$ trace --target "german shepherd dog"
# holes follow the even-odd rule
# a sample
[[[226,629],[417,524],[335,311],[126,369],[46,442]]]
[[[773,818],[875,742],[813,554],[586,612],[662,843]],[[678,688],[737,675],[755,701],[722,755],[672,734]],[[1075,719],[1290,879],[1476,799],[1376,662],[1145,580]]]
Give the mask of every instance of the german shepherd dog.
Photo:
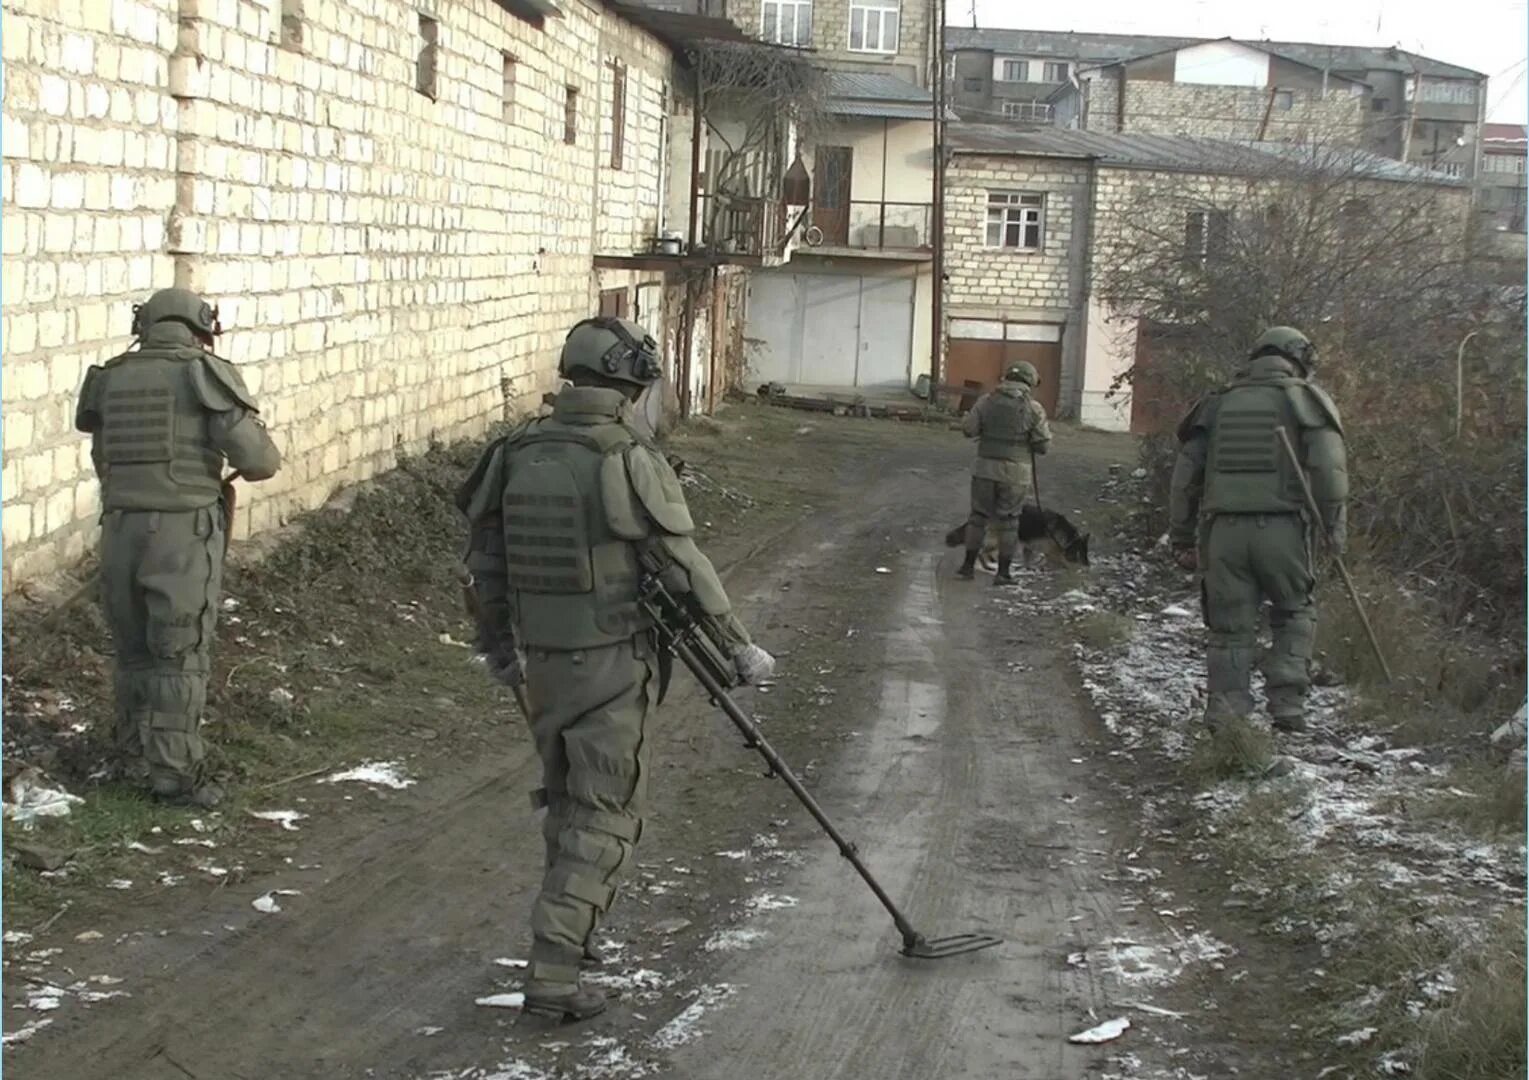
[[[1087,567],[1089,563],[1088,549],[1090,534],[1081,532],[1061,513],[1026,503],[1021,508],[1018,529],[1023,565],[1030,566],[1035,549],[1039,549],[1052,565],[1071,564]],[[990,522],[978,560],[985,572],[996,570],[998,544],[996,531]],[[947,547],[964,547],[966,528],[964,523],[946,533],[945,542]]]

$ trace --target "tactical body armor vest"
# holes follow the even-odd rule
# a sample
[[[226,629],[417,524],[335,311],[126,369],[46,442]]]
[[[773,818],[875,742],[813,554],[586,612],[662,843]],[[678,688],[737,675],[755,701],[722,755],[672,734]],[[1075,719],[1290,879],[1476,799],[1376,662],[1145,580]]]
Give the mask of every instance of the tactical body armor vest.
[[[93,458],[102,485],[102,503],[105,510],[188,511],[207,507],[219,499],[223,457],[209,438],[207,399],[217,392],[208,387],[207,354],[196,347],[171,345],[128,352],[89,372],[80,400],[80,427],[93,433]]]
[[[1211,514],[1300,513],[1305,507],[1299,479],[1276,433],[1282,427],[1300,454],[1302,424],[1291,394],[1304,392],[1301,381],[1293,377],[1235,384],[1214,399],[1208,425],[1210,432],[1202,513]]]
[[[981,430],[978,442],[978,457],[1019,462],[1028,459],[1029,412],[1028,407],[1028,394],[1014,395],[1000,391],[989,395],[982,405]]]
[[[639,570],[631,537],[621,537],[613,530],[607,502],[630,503],[627,492],[605,492],[615,482],[629,488],[621,455],[638,441],[622,423],[572,424],[558,421],[556,415],[532,423],[508,444],[508,478],[502,493],[505,551],[518,635],[524,646],[568,650],[594,648],[623,642],[652,625],[637,603]],[[648,532],[639,515],[639,530]]]

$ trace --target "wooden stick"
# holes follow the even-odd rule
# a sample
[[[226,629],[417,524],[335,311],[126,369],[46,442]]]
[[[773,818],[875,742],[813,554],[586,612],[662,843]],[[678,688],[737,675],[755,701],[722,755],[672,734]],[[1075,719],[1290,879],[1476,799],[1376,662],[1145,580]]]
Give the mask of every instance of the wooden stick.
[[[1300,483],[1308,510],[1317,524],[1355,608],[1386,681],[1393,682],[1393,675],[1353,582],[1341,555],[1336,549],[1316,502],[1298,456],[1287,432],[1283,427],[1277,427],[1276,432]]]

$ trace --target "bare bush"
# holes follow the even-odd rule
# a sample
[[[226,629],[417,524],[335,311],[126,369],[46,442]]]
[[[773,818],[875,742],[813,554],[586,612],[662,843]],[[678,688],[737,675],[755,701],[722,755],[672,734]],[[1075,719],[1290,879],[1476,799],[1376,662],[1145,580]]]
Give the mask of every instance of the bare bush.
[[[1444,183],[1378,179],[1375,160],[1353,150],[1288,146],[1276,162],[1236,180],[1160,175],[1100,241],[1099,293],[1117,312],[1139,320],[1149,361],[1137,363],[1120,381],[1159,402],[1167,417],[1230,377],[1258,333],[1271,324],[1302,328],[1320,348],[1319,378],[1341,406],[1350,449],[1351,535],[1375,559],[1436,599],[1448,624],[1523,634],[1525,605],[1525,358],[1522,302],[1478,278],[1467,242],[1467,192]],[[1148,440],[1144,452],[1154,495],[1165,495],[1174,444],[1166,434]]]

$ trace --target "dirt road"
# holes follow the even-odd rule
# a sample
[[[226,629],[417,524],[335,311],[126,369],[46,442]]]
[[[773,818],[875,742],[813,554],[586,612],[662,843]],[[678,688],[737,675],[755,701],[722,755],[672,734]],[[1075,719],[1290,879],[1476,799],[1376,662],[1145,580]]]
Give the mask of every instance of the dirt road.
[[[335,818],[306,824],[283,869],[269,876],[123,911],[94,952],[65,940],[58,964],[80,981],[106,970],[128,996],[69,1010],[6,1055],[5,1066],[21,1078],[393,1078],[686,1077],[939,1078],[1143,1076],[1155,1049],[1138,1040],[1127,1072],[1107,1047],[1070,1046],[1066,1038],[1145,998],[1110,946],[1153,933],[1151,914],[1103,879],[1117,863],[1117,810],[1089,776],[1098,766],[1090,719],[1068,674],[1061,634],[1004,610],[988,581],[958,582],[940,535],[964,515],[968,446],[954,434],[823,421],[808,436],[820,470],[832,470],[834,498],[796,526],[758,540],[728,576],[736,604],[780,662],[776,685],[749,693],[747,703],[919,927],[932,934],[978,929],[1003,936],[1000,949],[932,964],[899,958],[890,924],[868,890],[681,674],[660,719],[654,811],[637,870],[602,935],[612,956],[601,978],[619,999],[608,1015],[578,1027],[553,1027],[474,1000],[516,987],[526,943],[525,916],[541,858],[539,832],[524,803],[536,772],[518,721],[469,754],[416,761],[409,789],[359,789]],[[1045,475],[1061,507],[1089,506],[1089,489],[1130,447],[1094,435],[1063,432]],[[251,900],[283,889],[275,914],[256,911]]]

